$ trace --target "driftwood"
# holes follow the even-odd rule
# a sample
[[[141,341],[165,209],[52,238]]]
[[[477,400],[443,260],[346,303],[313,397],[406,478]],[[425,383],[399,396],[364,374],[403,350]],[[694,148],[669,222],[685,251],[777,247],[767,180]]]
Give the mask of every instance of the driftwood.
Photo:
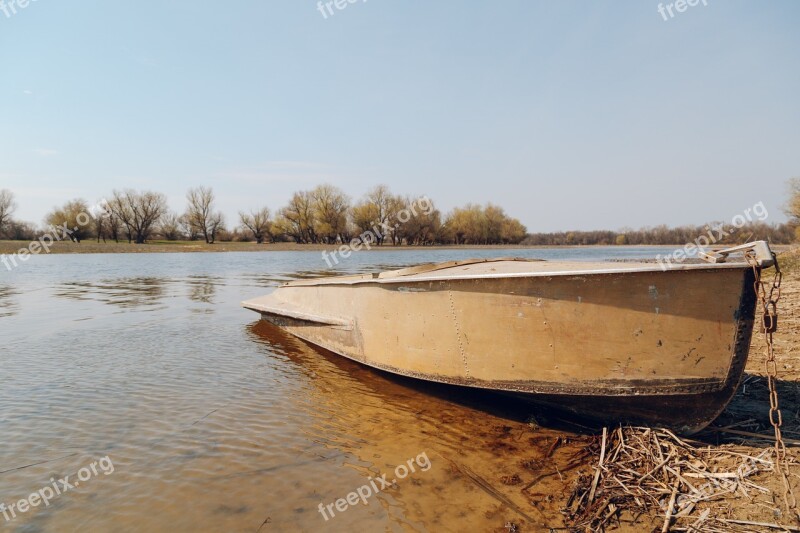
[[[602,436],[591,440],[589,450],[597,459],[592,475],[584,475],[579,478],[563,512],[572,532],[603,531],[622,518],[652,516],[655,509],[664,518],[661,531],[683,531],[697,533],[714,533],[722,531],[752,531],[752,527],[783,529],[787,531],[800,531],[793,527],[726,519],[707,508],[734,494],[751,499],[757,494],[770,494],[770,490],[753,482],[754,474],[776,471],[772,449],[762,450],[756,455],[750,450],[729,445],[714,448],[693,446],[666,429],[636,428],[618,428],[611,431],[604,429]]]

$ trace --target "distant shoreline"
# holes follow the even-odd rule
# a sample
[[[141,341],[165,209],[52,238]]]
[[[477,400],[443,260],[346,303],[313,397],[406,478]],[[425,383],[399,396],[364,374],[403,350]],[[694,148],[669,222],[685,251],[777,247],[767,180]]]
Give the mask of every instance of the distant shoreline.
[[[195,241],[155,241],[144,244],[135,244],[108,242],[104,243],[92,240],[79,243],[67,242],[57,242],[52,244],[49,254],[90,254],[113,253],[213,253],[236,252],[283,252],[288,251],[297,252],[332,251],[338,249],[339,245],[282,243],[258,244],[251,242],[220,242],[213,244]],[[474,250],[503,250],[548,249],[559,248],[563,249],[608,247],[618,249],[634,248],[683,247],[685,243],[669,245],[470,245],[396,246],[388,245],[372,247],[372,251]],[[0,240],[0,254],[14,254],[31,244],[26,241],[10,241]],[[790,247],[789,245],[772,245],[773,250],[781,251]]]

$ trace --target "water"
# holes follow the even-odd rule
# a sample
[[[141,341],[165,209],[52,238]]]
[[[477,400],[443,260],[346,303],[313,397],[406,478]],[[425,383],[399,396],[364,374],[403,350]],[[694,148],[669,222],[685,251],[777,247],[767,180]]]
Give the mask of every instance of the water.
[[[568,458],[569,446],[547,455],[560,430],[536,429],[525,423],[531,407],[492,394],[421,383],[377,372],[290,338],[238,306],[240,301],[264,294],[284,280],[331,274],[318,251],[208,254],[124,254],[37,256],[11,272],[0,271],[0,503],[0,530],[24,532],[53,531],[419,531],[503,530],[505,523],[526,520],[475,481],[485,480],[540,526],[561,525],[557,507],[539,504],[545,493],[567,489],[552,475],[524,492],[523,485],[551,469],[547,462]],[[434,261],[505,255],[575,260],[650,257],[671,252],[666,248],[608,248],[515,250],[419,250],[358,253],[340,264],[335,272],[354,273]],[[336,502],[361,487],[367,503]],[[375,493],[382,475],[395,484]],[[31,509],[18,502],[36,492]]]

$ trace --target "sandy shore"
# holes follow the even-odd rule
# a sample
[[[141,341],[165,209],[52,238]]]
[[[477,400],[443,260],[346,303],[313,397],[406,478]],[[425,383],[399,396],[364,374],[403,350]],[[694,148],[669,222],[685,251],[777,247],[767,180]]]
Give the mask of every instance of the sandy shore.
[[[778,255],[784,275],[778,309],[778,330],[774,335],[775,356],[778,370],[777,388],[783,422],[782,430],[790,466],[790,480],[794,491],[800,499],[800,395],[800,286],[800,249]],[[773,429],[769,423],[769,400],[766,382],[766,345],[764,333],[754,331],[744,380],[734,399],[723,414],[712,424],[711,429],[701,434],[700,439],[710,444],[725,443],[742,445],[744,450],[754,456],[773,444],[771,439],[759,439],[739,432],[773,435]],[[784,487],[777,474],[763,473],[754,478],[754,482],[771,490],[771,494],[761,494],[750,500],[738,494],[723,502],[710,503],[708,508],[727,513],[728,518],[754,522],[800,526],[800,520],[782,511],[775,511],[783,500]],[[731,527],[731,531],[767,531],[769,528],[740,525],[738,529]],[[771,281],[775,272],[771,269],[764,272],[765,279]],[[731,428],[722,431],[713,428]]]

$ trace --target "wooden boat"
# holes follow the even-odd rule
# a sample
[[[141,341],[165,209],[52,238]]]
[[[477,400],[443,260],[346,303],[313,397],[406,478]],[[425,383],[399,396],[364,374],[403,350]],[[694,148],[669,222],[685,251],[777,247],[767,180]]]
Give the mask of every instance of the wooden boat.
[[[703,256],[714,263],[685,264],[556,262],[514,259],[455,261],[380,273],[287,282],[268,295],[242,303],[245,307],[303,340],[377,369],[420,379],[525,395],[543,404],[592,421],[660,425],[688,434],[702,429],[724,409],[740,382],[748,355],[756,305],[753,267],[746,262],[724,262],[729,252],[746,248],[759,270],[773,265],[774,257],[767,244],[761,241],[727,251]]]

